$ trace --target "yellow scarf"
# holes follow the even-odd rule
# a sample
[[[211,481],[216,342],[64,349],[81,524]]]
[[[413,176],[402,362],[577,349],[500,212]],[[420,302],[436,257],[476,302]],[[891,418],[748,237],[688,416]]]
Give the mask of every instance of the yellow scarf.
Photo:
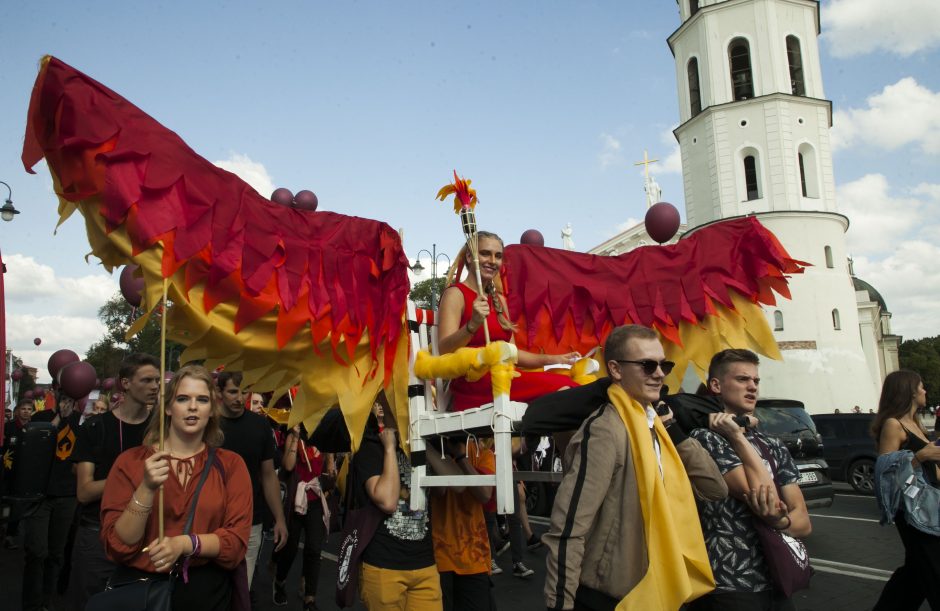
[[[630,398],[618,384],[612,384],[608,391],[609,399],[625,423],[632,452],[643,520],[649,562],[646,574],[617,606],[618,611],[672,610],[713,590],[715,585],[706,550],[691,486],[684,467],[673,443],[661,422],[656,418],[654,425],[660,443],[662,468],[665,478],[661,477],[644,407]]]

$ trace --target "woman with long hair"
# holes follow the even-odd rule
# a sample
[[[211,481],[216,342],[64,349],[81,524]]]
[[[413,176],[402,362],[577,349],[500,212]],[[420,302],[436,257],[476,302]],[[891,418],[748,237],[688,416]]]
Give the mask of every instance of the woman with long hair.
[[[491,341],[505,341],[514,343],[513,334],[516,328],[511,321],[499,276],[503,260],[503,240],[494,233],[479,231],[478,238],[479,276],[482,287],[478,285],[473,261],[466,246],[457,255],[454,268],[449,274],[448,287],[442,294],[439,310],[439,349],[441,354],[451,353],[462,347],[480,347],[485,345],[484,324],[488,330]],[[526,402],[542,395],[574,385],[570,377],[542,372],[523,372],[520,377],[513,379],[510,389],[511,400]],[[474,383],[461,378],[452,380],[449,387],[454,401],[451,410],[460,411],[492,402],[492,391],[489,373]],[[523,369],[538,369],[550,365],[572,365],[580,356],[574,352],[562,355],[540,354],[519,350],[517,365]],[[460,274],[465,267],[469,272],[466,279],[460,280]]]
[[[899,370],[889,374],[884,381],[877,414],[873,420],[872,429],[880,455],[900,450],[909,450],[914,453],[914,463],[922,468],[926,480],[932,485],[938,485],[937,469],[940,464],[940,448],[929,441],[926,431],[916,412],[926,407],[926,394],[920,374],[907,370]],[[940,609],[940,538],[917,530],[907,523],[902,505],[894,519],[905,551],[905,563],[892,574],[874,609],[917,610],[926,597],[932,609]]]
[[[186,366],[179,370],[167,386],[162,414],[166,435],[164,451],[159,450],[160,417],[153,417],[140,447],[133,448],[120,455],[109,473],[101,503],[101,536],[109,557],[120,566],[117,572],[122,576],[156,577],[174,571],[181,574],[173,586],[173,610],[223,611],[232,608],[235,578],[246,579],[244,572],[235,570],[244,559],[252,520],[252,489],[247,469],[239,455],[221,448],[220,405],[214,393],[211,374],[202,366]],[[213,458],[195,506],[192,525],[187,535],[183,532],[199,482],[211,454]],[[163,485],[165,537],[158,540],[157,491]]]

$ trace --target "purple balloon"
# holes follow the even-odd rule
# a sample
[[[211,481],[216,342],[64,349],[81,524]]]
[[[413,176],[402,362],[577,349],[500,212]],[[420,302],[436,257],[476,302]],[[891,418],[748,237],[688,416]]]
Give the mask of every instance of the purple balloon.
[[[13,381],[20,381],[25,373],[20,369],[17,369],[12,372],[11,376]]]
[[[30,391],[26,391],[22,394],[24,399],[32,400],[34,397],[34,393],[31,389]]]
[[[104,380],[102,384],[102,389],[107,392],[112,390],[115,384],[114,378],[109,377]]]
[[[666,243],[674,237],[680,226],[680,217],[679,212],[672,204],[665,202],[659,202],[650,207],[645,217],[645,227],[648,233],[653,240],[660,244]]]
[[[69,397],[76,400],[81,399],[89,394],[97,385],[98,380],[96,371],[91,364],[83,361],[79,361],[69,363],[62,367],[58,374],[58,383],[61,390]]]
[[[271,200],[279,204],[287,206],[292,205],[294,198],[293,193],[288,189],[282,187],[275,189],[271,196]]]
[[[141,306],[142,296],[142,292],[145,286],[143,278],[135,275],[139,267],[134,264],[130,264],[124,267],[120,275],[119,283],[121,292],[127,302],[135,308]]]
[[[76,353],[67,349],[62,349],[53,353],[48,360],[47,367],[49,373],[53,380],[56,380],[61,369],[66,365],[80,360]]]
[[[524,231],[520,239],[520,243],[524,245],[539,246],[544,246],[545,244],[544,236],[538,230],[532,229]]]
[[[311,190],[300,190],[294,197],[294,206],[297,208],[310,211],[316,211],[318,204],[318,198]]]
[[[41,338],[37,338],[34,338],[33,342],[35,346],[40,346],[42,341]]]

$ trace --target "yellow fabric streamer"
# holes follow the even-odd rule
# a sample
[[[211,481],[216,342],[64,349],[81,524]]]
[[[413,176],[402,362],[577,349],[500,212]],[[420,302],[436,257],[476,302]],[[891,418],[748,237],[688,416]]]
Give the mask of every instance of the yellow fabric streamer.
[[[469,347],[461,348],[452,353],[437,356],[433,356],[425,350],[419,351],[414,364],[414,370],[416,377],[423,379],[431,379],[435,378],[452,379],[465,376],[467,380],[473,382],[478,380],[495,365],[502,363],[515,363],[518,357],[518,351],[514,345],[503,341],[489,343],[486,347],[473,348]]]
[[[617,611],[647,611],[653,609],[674,609],[713,590],[715,585],[707,554],[691,485],[676,449],[661,422],[657,419],[654,424],[660,444],[662,466],[665,478],[661,477],[643,406],[631,399],[619,385],[613,383],[608,390],[608,397],[625,424],[632,453],[644,525],[644,537],[647,544],[648,565],[646,574],[617,606]]]

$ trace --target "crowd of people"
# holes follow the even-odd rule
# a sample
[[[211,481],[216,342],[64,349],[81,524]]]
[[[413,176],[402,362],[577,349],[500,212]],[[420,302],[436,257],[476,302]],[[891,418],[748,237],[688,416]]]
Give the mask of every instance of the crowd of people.
[[[102,401],[85,420],[73,400],[59,394],[53,407],[34,413],[30,400],[18,401],[5,436],[8,491],[15,471],[30,472],[33,456],[18,447],[35,422],[56,431],[50,466],[39,494],[7,524],[7,543],[24,545],[23,610],[54,609],[56,593],[68,588],[67,600],[75,610],[109,608],[106,587],[142,581],[169,585],[170,609],[248,610],[262,595],[283,606],[298,589],[306,611],[334,592],[319,592],[322,548],[329,535],[343,528],[341,517],[363,519],[356,564],[341,556],[337,573],[355,572],[358,597],[369,610],[496,609],[493,575],[502,572],[498,556],[511,549],[512,576],[530,580],[535,573],[523,555],[528,550],[545,545],[544,602],[549,609],[613,609],[623,602],[631,609],[751,610],[794,609],[792,598],[781,587],[764,543],[766,532],[797,541],[812,531],[794,460],[780,441],[758,432],[754,416],[760,383],[758,356],[748,350],[730,349],[715,354],[702,390],[715,407],[693,426],[663,402],[665,378],[672,369],[656,331],[634,324],[612,329],[603,345],[607,377],[579,388],[566,376],[527,371],[511,385],[513,399],[531,401],[523,423],[524,431],[557,433],[556,444],[563,449],[563,476],[553,504],[549,529],[540,539],[531,532],[525,512],[524,483],[515,488],[515,513],[507,518],[508,537],[498,528],[493,486],[455,486],[410,490],[412,466],[425,465],[436,475],[481,475],[497,471],[491,439],[442,439],[438,450],[410,456],[396,429],[396,420],[380,392],[355,454],[320,451],[311,440],[316,432],[277,423],[264,409],[270,398],[246,388],[238,371],[210,372],[198,364],[183,366],[167,383],[159,406],[160,361],[147,354],[129,354],[118,373],[120,402]],[[496,234],[479,234],[479,281],[472,273],[443,292],[440,307],[440,351],[484,345],[484,325],[492,339],[511,341],[514,328],[498,284],[503,244]],[[873,428],[882,454],[908,451],[931,485],[937,481],[940,452],[913,415],[927,400],[916,373],[896,372],[887,379]],[[925,599],[940,604],[937,538],[918,530],[902,505],[891,512],[908,555],[887,586],[878,608],[892,608],[899,599],[915,608]],[[453,409],[471,408],[490,396],[488,381],[452,383]],[[272,544],[272,592],[257,592],[258,552],[266,539]],[[578,354],[546,355],[520,351],[519,364],[533,368],[572,363]],[[301,584],[289,584],[289,576],[302,546]],[[428,494],[427,510],[412,510],[411,497]],[[460,262],[477,272],[466,252]]]

